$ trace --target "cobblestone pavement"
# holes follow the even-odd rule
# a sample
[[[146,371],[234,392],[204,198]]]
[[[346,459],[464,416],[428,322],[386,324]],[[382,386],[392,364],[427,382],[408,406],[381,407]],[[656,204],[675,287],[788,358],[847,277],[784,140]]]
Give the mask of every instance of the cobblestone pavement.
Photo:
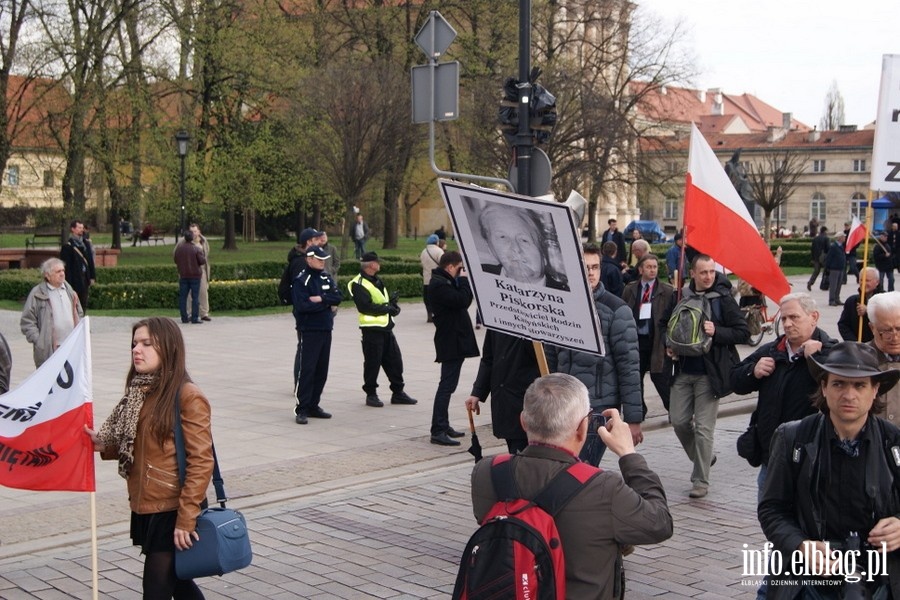
[[[215,437],[231,506],[244,512],[250,525],[255,554],[254,565],[240,572],[200,582],[208,598],[444,598],[452,588],[458,556],[475,526],[470,507],[468,477],[472,464],[467,438],[461,447],[452,450],[427,443],[432,399],[440,371],[433,361],[432,331],[420,305],[405,305],[396,332],[405,358],[407,391],[421,402],[415,406],[364,407],[361,387],[361,354],[353,309],[343,309],[338,313],[330,376],[322,404],[335,418],[299,426],[293,423],[290,367],[296,343],[291,314],[264,317],[216,318],[209,324],[185,327],[190,373],[211,399]],[[750,598],[756,585],[741,573],[743,543],[755,550],[763,541],[755,516],[756,472],[734,454],[734,440],[743,429],[756,398],[731,396],[721,402],[716,447],[719,459],[713,470],[710,495],[702,500],[688,499],[690,465],[667,423],[658,398],[650,395],[646,442],[639,448],[663,479],[675,522],[675,536],[664,544],[639,548],[626,559],[629,598]],[[30,492],[0,488],[0,598],[89,598],[91,594],[90,513],[89,494]],[[96,463],[100,594],[104,598],[139,598],[141,557],[128,538],[128,512],[124,486],[112,463]],[[120,397],[127,368],[131,318],[92,318],[95,418],[102,421]],[[18,314],[0,310],[0,327],[13,349],[13,386],[32,372],[30,347],[18,331]],[[451,421],[460,430],[466,424],[463,402],[477,368],[477,360],[467,361],[451,408]],[[489,455],[502,449],[490,432],[488,411],[477,417],[479,439]],[[822,306],[822,326],[834,336],[839,309],[828,307],[825,292],[812,292]],[[801,290],[806,278],[795,277],[794,286]],[[604,468],[617,468],[607,457]]]

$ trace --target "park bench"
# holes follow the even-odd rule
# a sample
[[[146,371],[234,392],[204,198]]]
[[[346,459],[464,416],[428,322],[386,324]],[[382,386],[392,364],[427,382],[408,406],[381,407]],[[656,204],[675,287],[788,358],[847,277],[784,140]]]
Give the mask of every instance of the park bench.
[[[58,245],[60,238],[60,234],[59,230],[36,230],[31,233],[31,237],[25,239],[25,243],[26,249],[30,247],[35,249],[40,239],[54,240],[54,245]]]

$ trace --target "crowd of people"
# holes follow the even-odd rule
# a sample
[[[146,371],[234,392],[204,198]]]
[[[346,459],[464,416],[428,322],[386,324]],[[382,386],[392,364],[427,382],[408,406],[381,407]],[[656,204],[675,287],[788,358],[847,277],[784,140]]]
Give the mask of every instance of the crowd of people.
[[[748,341],[750,332],[729,278],[716,269],[715,258],[684,247],[681,234],[665,258],[656,257],[638,231],[627,245],[612,218],[599,246],[584,245],[582,258],[606,351],[603,356],[545,344],[546,375],[531,341],[489,329],[479,349],[470,312],[474,297],[461,253],[447,249],[444,228],[427,237],[422,252],[423,298],[439,367],[429,434],[431,444],[456,448],[464,434],[450,424],[449,410],[466,358],[479,358],[478,370],[463,405],[475,414],[490,400],[493,436],[505,441],[519,495],[532,499],[570,465],[581,461],[598,468],[607,448],[618,457],[619,472],[602,470],[555,516],[566,561],[567,598],[611,598],[621,587],[621,552],[630,545],[660,543],[672,535],[673,521],[663,484],[636,449],[644,442],[646,374],[661,400],[691,468],[689,499],[702,499],[713,491],[714,442],[719,399],[731,394],[757,394],[749,430],[756,453],[759,522],[767,538],[786,555],[858,538],[864,546],[887,549],[890,573],[862,582],[868,598],[900,598],[900,457],[900,388],[900,292],[880,288],[886,273],[879,267],[849,272],[844,232],[829,240],[824,226],[812,241],[813,272],[808,291],[825,269],[832,306],[844,306],[837,326],[844,341],[833,340],[819,325],[821,315],[811,294],[801,291],[785,295],[778,304],[782,334],[741,360],[735,347]],[[197,585],[174,576],[173,555],[197,539],[192,527],[211,476],[212,460],[209,402],[186,372],[183,334],[172,319],[152,318],[137,322],[132,331],[132,362],[121,401],[100,428],[85,430],[103,457],[116,460],[128,487],[132,513],[131,538],[145,555],[144,588],[149,597],[203,598]],[[382,260],[364,246],[370,232],[361,215],[350,230],[360,268],[344,290],[337,284],[338,256],[326,233],[310,227],[301,231],[286,263],[298,341],[292,375],[297,425],[333,417],[320,404],[327,381],[335,315],[342,300],[351,299],[355,308],[362,344],[362,405],[372,408],[418,404],[405,387],[402,351],[393,330],[402,310],[397,295],[379,275]],[[27,296],[20,329],[34,348],[34,365],[40,366],[84,317],[94,279],[93,251],[82,222],[74,221],[60,256],[43,262],[41,282]],[[179,276],[179,307],[182,323],[203,323],[208,317],[209,244],[194,223],[173,252]],[[666,329],[680,302],[699,297],[709,309],[701,327],[709,342],[702,354],[686,353],[670,340]],[[766,577],[757,598],[829,598],[835,579],[809,565],[819,578]],[[169,439],[180,410],[190,456],[186,481],[150,490],[142,485],[148,468],[178,473]],[[492,481],[492,461],[481,460],[472,474],[473,514],[480,522],[500,498]],[[490,247],[500,262],[495,272],[525,277],[525,263],[512,270],[501,260],[534,245],[532,264],[546,264],[545,251],[530,238]],[[9,348],[0,335],[0,392],[9,388]],[[858,276],[860,292],[840,302],[839,290],[848,274]],[[528,276],[539,284],[558,289],[559,280],[543,269]],[[384,401],[377,391],[382,370],[392,393]],[[894,256],[890,232],[881,239],[886,257]],[[659,278],[661,260],[668,266],[668,282]]]

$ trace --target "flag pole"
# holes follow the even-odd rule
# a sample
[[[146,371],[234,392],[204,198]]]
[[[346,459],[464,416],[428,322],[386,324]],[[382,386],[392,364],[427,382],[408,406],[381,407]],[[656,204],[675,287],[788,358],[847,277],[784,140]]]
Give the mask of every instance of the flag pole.
[[[869,243],[870,235],[866,235],[864,241],[863,269],[860,278],[860,290],[859,303],[865,306],[866,294],[866,280],[868,263]],[[865,219],[865,225],[868,233],[872,232],[872,224],[871,222],[873,213],[872,209],[873,195],[871,188],[869,191],[869,199],[866,210]],[[858,320],[857,337],[857,341],[862,341],[863,320],[860,316]]]
[[[92,596],[93,600],[98,600],[99,596],[98,573],[98,556],[97,533],[96,493],[95,491],[90,491],[91,520],[91,550],[92,554],[91,558],[92,562]]]

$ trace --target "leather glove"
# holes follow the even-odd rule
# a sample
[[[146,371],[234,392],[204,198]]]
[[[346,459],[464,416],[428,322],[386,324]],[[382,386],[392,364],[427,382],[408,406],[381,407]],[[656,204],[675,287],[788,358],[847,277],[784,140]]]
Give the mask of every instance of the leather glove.
[[[393,305],[397,305],[399,298],[400,294],[399,291],[395,291],[390,294],[390,298],[389,302]]]
[[[401,311],[401,308],[397,305],[390,304],[388,310],[388,314],[393,317],[395,317],[399,315]]]

